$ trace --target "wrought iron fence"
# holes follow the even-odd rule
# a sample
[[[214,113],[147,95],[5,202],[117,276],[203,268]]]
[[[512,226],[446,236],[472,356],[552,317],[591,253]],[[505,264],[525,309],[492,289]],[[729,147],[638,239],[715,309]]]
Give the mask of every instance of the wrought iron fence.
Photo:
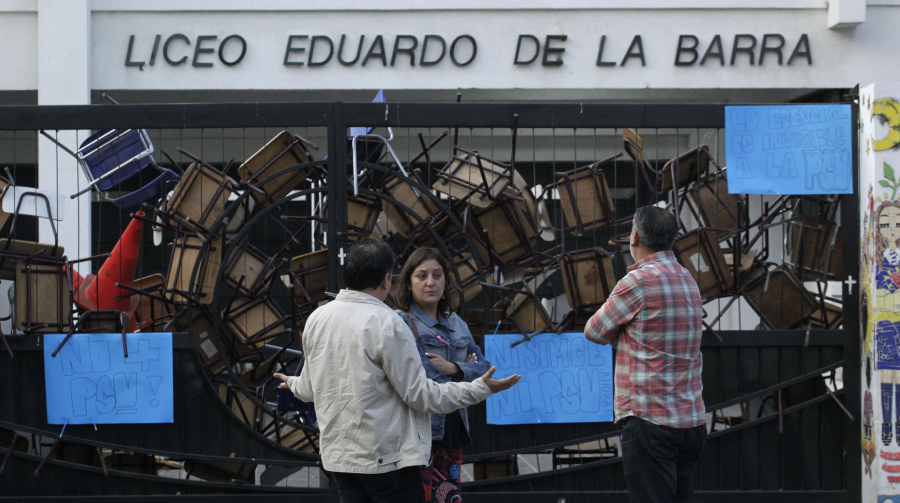
[[[271,372],[295,373],[303,357],[300,344],[305,317],[340,288],[343,253],[362,236],[385,240],[396,250],[398,270],[412,249],[434,245],[454,262],[460,312],[480,345],[485,333],[507,333],[515,343],[543,332],[580,331],[631,263],[627,245],[631,216],[638,205],[659,204],[676,212],[682,231],[674,252],[698,282],[704,301],[704,394],[712,434],[701,464],[700,499],[748,499],[747,490],[784,500],[805,494],[837,501],[855,500],[859,485],[859,331],[856,291],[842,289],[841,279],[856,273],[859,196],[775,197],[728,193],[723,110],[721,105],[579,105],[290,103],[286,104],[133,105],[74,107],[5,107],[0,116],[0,163],[8,167],[3,198],[7,221],[0,250],[0,279],[14,287],[9,317],[0,323],[15,364],[1,366],[3,394],[16,404],[0,415],[0,447],[13,474],[32,470],[59,473],[59,495],[64,481],[110,473],[122,481],[104,490],[88,483],[70,494],[209,492],[291,491],[325,497],[328,491],[315,463],[318,440],[313,408],[278,396]],[[49,332],[75,333],[100,330],[180,332],[179,374],[190,384],[177,424],[77,430],[64,440],[41,416],[42,379],[34,341]],[[484,404],[471,408],[473,446],[466,449],[465,492],[476,501],[511,492],[527,499],[563,493],[573,501],[598,493],[625,501],[617,427],[610,423],[498,426],[487,424]],[[128,228],[138,229],[130,245],[141,250],[134,274],[112,285],[98,278]],[[91,198],[91,233],[77,229],[83,218],[57,204],[78,193]],[[67,180],[80,168],[89,182],[34,189],[39,180]],[[59,251],[53,222],[79,250]],[[209,421],[232,433],[215,447]],[[7,196],[21,206],[8,211]]]

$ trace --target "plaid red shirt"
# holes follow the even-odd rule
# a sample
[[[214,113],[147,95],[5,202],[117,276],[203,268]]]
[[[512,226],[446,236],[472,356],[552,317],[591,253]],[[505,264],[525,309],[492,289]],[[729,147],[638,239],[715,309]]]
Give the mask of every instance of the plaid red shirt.
[[[706,418],[702,394],[702,356],[700,349],[703,311],[699,289],[688,271],[678,263],[670,250],[649,255],[628,268],[628,273],[615,287],[609,298],[590,319],[585,330],[585,336],[592,342],[613,344],[617,350],[615,376],[615,421],[635,415],[655,424],[678,428],[688,428],[705,424]]]

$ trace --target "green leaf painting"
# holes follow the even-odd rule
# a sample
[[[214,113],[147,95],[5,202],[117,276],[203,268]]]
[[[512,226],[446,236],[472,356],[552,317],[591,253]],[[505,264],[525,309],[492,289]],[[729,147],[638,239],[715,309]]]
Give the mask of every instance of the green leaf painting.
[[[887,180],[880,180],[879,183],[881,186],[892,190],[890,197],[887,197],[887,200],[892,200],[896,199],[898,188],[900,188],[900,180],[894,180],[894,169],[885,161],[883,168],[884,178]]]

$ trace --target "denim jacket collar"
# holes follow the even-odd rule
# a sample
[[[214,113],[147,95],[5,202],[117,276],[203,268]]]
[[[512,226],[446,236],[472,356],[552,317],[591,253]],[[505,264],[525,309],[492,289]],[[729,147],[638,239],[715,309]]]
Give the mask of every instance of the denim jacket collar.
[[[434,328],[437,325],[441,325],[451,331],[455,331],[452,325],[448,320],[444,313],[438,313],[438,321],[435,320],[428,314],[413,300],[410,304],[409,312],[420,320],[430,328]]]

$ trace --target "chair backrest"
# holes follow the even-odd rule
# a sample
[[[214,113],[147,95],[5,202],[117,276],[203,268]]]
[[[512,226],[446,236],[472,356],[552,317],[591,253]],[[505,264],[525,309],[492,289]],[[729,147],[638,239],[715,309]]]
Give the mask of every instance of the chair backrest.
[[[562,178],[548,187],[556,187],[559,191],[559,198],[568,230],[573,230],[578,234],[583,234],[599,227],[610,226],[613,222],[614,200],[603,171],[602,166],[613,162],[617,157],[611,157],[600,161],[562,174]]]
[[[221,264],[221,246],[211,246],[205,256],[201,256],[201,249],[204,243],[199,237],[189,236],[184,236],[176,239],[172,246],[172,251],[169,263],[169,270],[166,283],[167,295],[173,302],[186,302],[190,300],[184,298],[185,295],[189,296],[197,303],[207,305],[212,303],[215,283]],[[192,289],[191,276],[198,261],[202,262]]]
[[[301,304],[316,302],[327,299],[328,277],[328,249],[323,249],[291,258],[290,265],[293,275],[293,290]]]
[[[600,248],[572,252],[563,255],[560,260],[560,268],[568,303],[575,309],[595,308],[603,304],[617,284],[612,261],[612,256],[606,251]]]
[[[687,233],[677,240],[673,250],[679,261],[690,273],[696,282],[701,294],[701,298],[705,301],[728,294],[734,286],[734,279],[731,268],[729,268],[724,254],[714,231],[708,229],[700,228]]]
[[[20,215],[49,219],[57,221],[63,221],[65,213],[65,198],[55,192],[28,187],[14,186],[9,186],[3,194],[1,204],[3,213],[13,214],[18,210]]]
[[[473,212],[471,217],[468,221],[466,232],[469,233],[476,251],[479,255],[483,264],[492,263],[505,266],[518,260],[533,254],[534,247],[537,243],[537,237],[522,208],[515,200],[504,200],[481,213]]]
[[[524,179],[516,175],[510,165],[486,158],[474,151],[470,152],[457,148],[461,155],[456,155],[438,172],[432,188],[461,201],[465,201],[478,208],[486,208],[492,205],[498,197],[512,187],[510,191],[512,196],[528,187],[515,187],[515,181],[525,186]]]
[[[313,160],[305,147],[302,139],[285,130],[279,133],[237,168],[242,181],[255,185],[261,191],[252,191],[252,196],[263,206],[267,206],[286,195],[316,170],[316,166],[309,166],[301,170],[289,171],[273,178],[263,184],[259,183],[288,168]]]
[[[529,290],[527,293],[517,294],[506,311],[507,316],[523,334],[529,334],[550,328],[552,325],[552,320],[540,300],[532,293]]]
[[[92,176],[92,181],[108,175],[97,183],[97,187],[101,190],[108,190],[134,175],[150,165],[151,161],[149,156],[153,151],[153,147],[145,131],[134,129],[99,130],[87,138],[81,145],[78,152],[79,159],[87,166]]]
[[[124,211],[129,212],[136,211],[142,208],[144,202],[153,205],[157,202],[166,194],[174,188],[177,183],[182,178],[177,173],[171,170],[167,170],[154,180],[141,188],[133,192],[112,200],[111,202]]]
[[[678,188],[682,188],[694,181],[704,176],[708,172],[711,158],[708,147],[705,144],[691,149],[668,161],[664,166],[660,173],[660,190],[665,191],[673,188],[673,174],[669,171],[676,168],[678,172],[674,175]]]
[[[174,220],[188,228],[205,231],[216,222],[225,210],[229,198],[236,187],[233,181],[228,177],[207,165],[195,163],[189,166],[184,175],[175,187],[172,195],[167,204],[167,212]]]

